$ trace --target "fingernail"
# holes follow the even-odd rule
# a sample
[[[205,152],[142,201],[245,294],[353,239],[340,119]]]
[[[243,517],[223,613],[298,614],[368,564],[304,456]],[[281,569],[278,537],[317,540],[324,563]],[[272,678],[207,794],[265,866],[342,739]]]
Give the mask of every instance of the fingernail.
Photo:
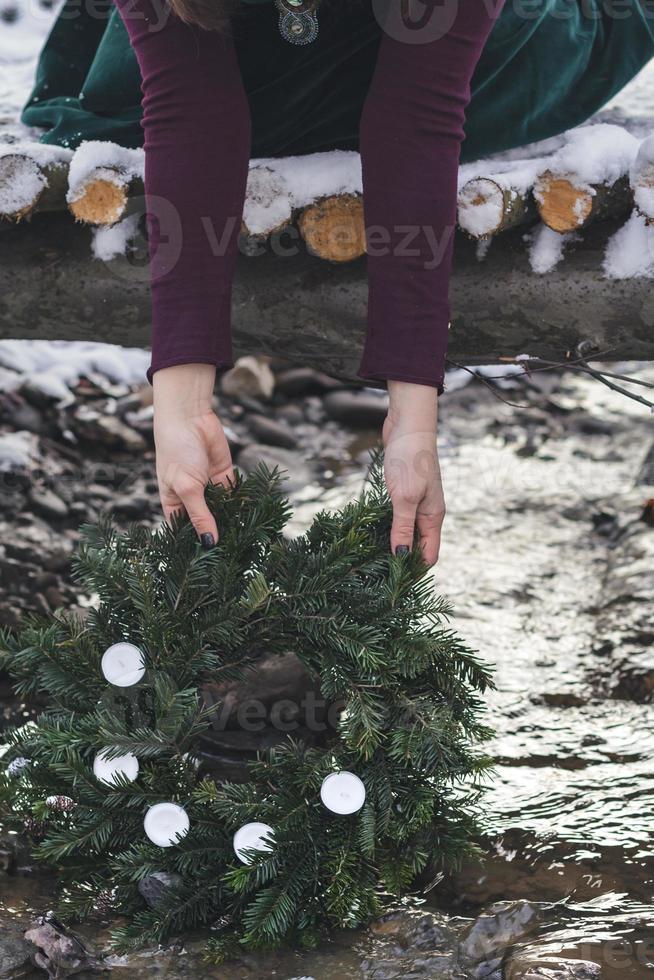
[[[203,549],[208,550],[214,547],[215,542],[214,537],[211,533],[207,532],[202,534],[200,539]]]
[[[410,549],[408,545],[398,545],[395,550],[395,555],[405,555],[409,553]]]

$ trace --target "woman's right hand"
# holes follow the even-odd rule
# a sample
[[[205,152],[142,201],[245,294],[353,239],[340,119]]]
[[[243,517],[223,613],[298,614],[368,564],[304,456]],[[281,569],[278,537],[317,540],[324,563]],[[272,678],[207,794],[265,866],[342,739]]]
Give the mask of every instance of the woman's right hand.
[[[157,370],[153,376],[154,412],[154,434],[156,454],[156,469],[161,503],[165,520],[169,520],[174,511],[185,510],[204,548],[209,548],[218,542],[219,534],[215,520],[205,501],[205,487],[209,481],[226,485],[235,479],[230,449],[221,423],[214,411],[212,401],[216,369],[210,364],[182,364]]]

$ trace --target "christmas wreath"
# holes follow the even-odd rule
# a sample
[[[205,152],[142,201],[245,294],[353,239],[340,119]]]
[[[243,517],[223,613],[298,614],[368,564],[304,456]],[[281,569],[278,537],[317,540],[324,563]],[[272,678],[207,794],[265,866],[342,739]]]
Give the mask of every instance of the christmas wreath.
[[[0,666],[11,674],[17,694],[44,706],[34,721],[9,731],[0,783],[0,816],[6,825],[31,835],[36,858],[56,866],[64,883],[58,913],[70,919],[111,911],[126,917],[112,935],[117,951],[159,941],[197,925],[211,927],[210,951],[218,959],[235,949],[271,947],[287,940],[311,945],[328,926],[357,926],[382,911],[386,896],[409,891],[418,876],[437,874],[475,846],[477,804],[489,763],[476,745],[488,737],[480,696],[491,682],[489,670],[448,626],[449,605],[436,595],[417,548],[408,555],[390,555],[388,541],[392,513],[378,456],[361,497],[338,512],[320,512],[306,533],[291,540],[283,535],[291,512],[277,473],[262,466],[232,487],[208,486],[206,496],[222,534],[216,548],[203,551],[186,517],[154,530],[135,525],[119,534],[108,519],[84,527],[72,569],[91,597],[86,617],[61,612],[48,621],[32,618],[17,635],[4,631],[0,645]],[[218,780],[203,770],[198,745],[216,717],[216,707],[201,696],[204,680],[246,677],[265,656],[293,652],[314,679],[333,717],[311,741],[288,733],[250,762],[247,782]]]

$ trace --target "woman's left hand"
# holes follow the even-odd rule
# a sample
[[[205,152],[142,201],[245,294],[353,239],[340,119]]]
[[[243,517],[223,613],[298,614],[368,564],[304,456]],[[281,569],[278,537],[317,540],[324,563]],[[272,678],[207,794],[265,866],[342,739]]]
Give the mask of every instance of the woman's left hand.
[[[384,469],[387,487],[393,506],[393,520],[390,545],[394,554],[403,548],[412,549],[416,527],[424,561],[430,566],[435,564],[439,556],[442,523],[445,515],[445,506],[437,446],[438,395],[434,386],[388,380],[389,411],[383,427]]]

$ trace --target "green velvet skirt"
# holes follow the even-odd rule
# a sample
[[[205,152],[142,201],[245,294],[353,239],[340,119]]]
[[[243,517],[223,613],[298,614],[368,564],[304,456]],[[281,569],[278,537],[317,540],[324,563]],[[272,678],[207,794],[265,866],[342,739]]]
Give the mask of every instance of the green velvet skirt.
[[[616,94],[654,55],[654,0],[614,0],[573,0],[507,0],[475,69],[461,158],[463,162],[557,134],[586,120]],[[252,112],[254,157],[279,156],[333,149],[357,149],[359,117],[375,63],[381,30],[373,15],[371,0],[350,5],[324,3],[320,11],[320,34],[316,41],[304,47],[288,44],[278,32],[278,13],[272,3],[248,4],[235,24],[235,41]],[[34,88],[21,116],[25,124],[45,129],[41,141],[74,148],[86,139],[110,140],[131,148],[142,146],[140,73],[120,17],[110,1],[102,9],[95,0],[91,16],[77,0],[67,0],[41,53]]]

